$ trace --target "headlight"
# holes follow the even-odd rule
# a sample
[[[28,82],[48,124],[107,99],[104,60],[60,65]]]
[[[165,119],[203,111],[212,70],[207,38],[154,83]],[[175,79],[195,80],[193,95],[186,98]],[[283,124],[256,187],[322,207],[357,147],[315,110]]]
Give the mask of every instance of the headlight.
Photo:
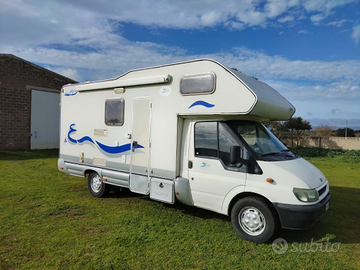
[[[318,191],[315,189],[307,189],[295,188],[294,187],[293,192],[297,198],[299,200],[303,202],[314,202],[319,200],[319,198]]]

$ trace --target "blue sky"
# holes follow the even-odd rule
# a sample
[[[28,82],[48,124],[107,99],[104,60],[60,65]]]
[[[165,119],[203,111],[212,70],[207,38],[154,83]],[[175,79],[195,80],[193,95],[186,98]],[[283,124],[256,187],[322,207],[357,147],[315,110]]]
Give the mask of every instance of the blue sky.
[[[224,0],[220,1],[200,0],[184,1],[162,0],[122,0],[118,1],[108,0],[95,1],[75,0],[50,0],[46,1],[0,0],[0,53],[10,53],[81,82],[85,80],[91,81],[116,77],[129,70],[199,58],[209,58],[214,59],[230,67],[234,67],[248,75],[256,77],[272,86],[290,101],[297,109],[295,116],[300,116],[314,126],[326,124],[337,128],[345,126],[346,120],[349,127],[360,129],[360,0],[273,0],[269,1],[251,0]]]

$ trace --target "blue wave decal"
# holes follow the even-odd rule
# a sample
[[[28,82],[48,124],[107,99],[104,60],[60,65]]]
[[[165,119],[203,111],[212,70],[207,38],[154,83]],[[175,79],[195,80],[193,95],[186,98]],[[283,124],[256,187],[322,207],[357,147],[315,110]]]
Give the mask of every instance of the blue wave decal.
[[[96,142],[100,148],[104,151],[108,153],[115,154],[121,153],[123,152],[130,151],[131,149],[131,145],[130,143],[119,146],[107,146],[96,141]],[[144,148],[143,146],[139,145],[136,147],[133,148]]]
[[[201,100],[195,102],[191,105],[190,105],[188,109],[189,109],[195,106],[203,106],[207,108],[211,108],[215,106],[214,104],[211,104]]]
[[[75,132],[76,132],[76,129],[74,128],[75,124],[71,124],[69,128],[70,129],[68,133],[68,140],[73,143],[75,144],[78,143],[82,143],[86,141],[88,141],[95,145],[96,145],[102,150],[107,153],[114,154],[122,153],[131,150],[131,145],[130,143],[118,146],[108,146],[101,143],[97,141],[94,142],[89,136],[85,136],[78,140],[73,139],[70,135]],[[139,144],[135,147],[133,148],[143,148],[145,147]]]
[[[82,143],[86,141],[88,141],[94,144],[95,144],[93,140],[88,136],[84,136],[84,137],[76,141],[79,143]]]
[[[78,92],[79,91],[70,90],[70,93],[65,94],[65,96],[73,96],[77,94]]]
[[[76,124],[71,124],[69,128],[70,129],[68,133],[68,140],[71,142],[76,144],[77,142],[77,140],[72,139],[70,136],[71,133],[76,132],[76,129],[72,127]]]
[[[102,144],[97,141],[96,142],[101,149],[105,152],[109,153],[114,154],[125,152],[131,150],[131,143],[119,146],[109,146]]]

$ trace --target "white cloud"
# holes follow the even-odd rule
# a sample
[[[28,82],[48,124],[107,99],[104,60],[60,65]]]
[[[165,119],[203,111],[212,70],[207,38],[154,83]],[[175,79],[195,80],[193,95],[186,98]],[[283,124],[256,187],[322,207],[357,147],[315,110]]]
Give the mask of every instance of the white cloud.
[[[282,14],[286,11],[288,10],[289,6],[287,2],[288,1],[274,0],[270,0],[265,4],[264,9],[265,12],[269,18],[274,18]]]
[[[230,66],[235,67],[250,75],[265,78],[297,80],[330,81],[345,79],[350,83],[342,82],[349,90],[350,84],[355,88],[354,93],[358,92],[360,65],[358,60],[326,62],[320,61],[292,61],[280,56],[271,56],[241,47],[235,48],[230,52],[217,53],[206,55],[189,55],[182,48],[159,45],[149,42],[132,42],[122,37],[118,31],[120,21],[124,21],[168,27],[191,28],[209,26],[221,23],[231,29],[241,30],[248,26],[260,25],[265,27],[270,18],[280,17],[280,22],[285,22],[300,17],[303,12],[293,12],[288,16],[284,16],[286,10],[293,8],[300,9],[301,2],[306,11],[319,12],[317,20],[336,6],[343,4],[335,1],[330,4],[321,0],[297,1],[274,0],[267,2],[262,10],[258,1],[229,1],[224,3],[217,1],[170,2],[163,0],[152,2],[142,0],[141,3],[127,2],[120,5],[114,1],[92,2],[86,5],[79,1],[70,0],[42,2],[41,9],[37,8],[41,3],[15,0],[4,2],[0,13],[0,31],[2,35],[0,43],[0,52],[11,53],[30,61],[63,68],[59,72],[77,80],[82,78],[93,80],[117,76],[131,69],[175,62],[190,59],[207,57],[216,59]],[[360,24],[353,28],[352,37],[357,44],[360,39]],[[308,34],[308,30],[301,30],[297,33]],[[342,89],[339,85],[336,89]]]
[[[70,68],[52,68],[48,66],[46,66],[44,67],[56,73],[60,74],[64,76],[72,79],[76,81],[81,81],[83,80],[81,76],[78,73],[76,69]]]
[[[311,21],[315,23],[316,24],[317,24],[321,21],[327,17],[323,14],[317,14],[312,16],[311,17]]]
[[[156,1],[143,0],[135,1],[113,1],[109,0],[84,2],[79,0],[56,0],[43,2],[39,0],[30,1],[20,0],[2,1],[0,13],[0,29],[3,36],[17,38],[21,35],[27,42],[34,41],[34,36],[39,38],[52,39],[56,42],[61,38],[66,40],[82,29],[90,29],[97,26],[100,22],[104,23],[109,19],[117,23],[130,22],[142,25],[168,28],[191,29],[197,29],[225,24],[232,24],[234,29],[242,29],[246,27],[258,26],[265,27],[275,20],[280,23],[304,19],[306,13],[318,12],[310,17],[313,22],[318,23],[329,15],[335,8],[357,0],[307,0],[303,1],[297,0],[269,0],[265,2],[244,0],[212,1],[207,0],[185,1],[160,0]]]
[[[355,26],[353,28],[353,32],[352,37],[357,45],[360,39],[360,24]]]
[[[242,30],[246,28],[246,25],[244,23],[240,23],[235,21],[232,21],[224,23],[224,27],[225,26],[232,30]]]
[[[303,30],[298,31],[298,34],[309,34],[309,31],[303,29]]]
[[[330,14],[331,10],[337,7],[342,6],[355,1],[351,0],[305,0],[303,3],[304,8],[309,12],[321,12],[328,15]]]
[[[333,21],[327,24],[327,25],[332,26],[341,27],[343,23],[344,25],[344,23],[348,21],[346,19],[342,19],[342,20]]]
[[[287,22],[294,21],[295,17],[294,19],[294,16],[288,15],[290,16],[283,17],[279,19],[278,18],[278,22],[283,23]]]

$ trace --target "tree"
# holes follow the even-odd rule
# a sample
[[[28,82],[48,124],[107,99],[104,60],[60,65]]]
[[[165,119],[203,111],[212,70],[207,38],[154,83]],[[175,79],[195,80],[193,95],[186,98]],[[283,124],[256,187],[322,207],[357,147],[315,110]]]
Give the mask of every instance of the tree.
[[[280,139],[283,133],[287,131],[287,129],[284,124],[283,122],[279,121],[264,121],[263,123],[276,137]]]
[[[350,128],[346,128],[347,130],[346,134],[348,138],[349,137],[355,137],[355,130],[354,130]],[[340,128],[342,129],[339,129],[336,131],[336,135],[339,137],[345,137],[345,128]]]
[[[319,125],[321,126],[317,126],[314,131],[314,135],[320,137],[330,137],[335,135],[335,133],[332,127],[328,125]]]
[[[311,126],[309,122],[302,119],[302,117],[293,117],[295,118],[291,118],[285,122],[285,127],[291,131],[291,136],[292,148],[293,146],[293,138],[294,130],[296,135],[297,141],[297,146],[299,145],[299,141],[302,133],[306,130],[311,130]]]

